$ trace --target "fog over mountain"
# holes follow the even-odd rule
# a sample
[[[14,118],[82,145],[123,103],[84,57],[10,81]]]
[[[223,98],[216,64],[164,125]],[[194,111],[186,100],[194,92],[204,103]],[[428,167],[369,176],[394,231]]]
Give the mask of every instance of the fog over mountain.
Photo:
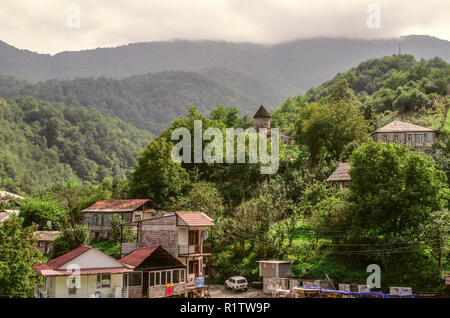
[[[333,76],[350,68],[369,58],[379,57],[398,53],[400,44],[401,53],[413,54],[416,59],[438,56],[450,62],[450,42],[429,36],[412,35],[396,39],[371,40],[338,38],[319,38],[305,39],[270,45],[213,41],[177,41],[134,43],[117,47],[59,53],[55,55],[41,54],[16,48],[0,41],[0,75],[13,75],[20,79],[34,82],[52,79],[72,79],[80,77],[110,77],[119,79],[135,75],[166,71],[198,71],[208,68],[224,68],[265,78],[270,78],[286,85],[290,93],[293,87],[297,93],[301,93]]]

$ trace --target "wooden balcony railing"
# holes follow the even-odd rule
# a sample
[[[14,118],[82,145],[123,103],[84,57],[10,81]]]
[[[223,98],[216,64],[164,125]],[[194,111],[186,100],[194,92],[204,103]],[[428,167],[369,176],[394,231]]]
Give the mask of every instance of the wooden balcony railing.
[[[211,255],[211,244],[199,244],[195,245],[178,245],[178,255],[181,256],[187,257],[197,255],[199,256],[204,255]]]

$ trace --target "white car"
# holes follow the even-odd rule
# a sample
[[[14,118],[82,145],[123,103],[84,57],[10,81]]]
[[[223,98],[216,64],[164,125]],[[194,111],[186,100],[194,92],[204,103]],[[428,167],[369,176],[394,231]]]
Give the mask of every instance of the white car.
[[[230,289],[234,292],[237,292],[241,290],[243,291],[247,291],[248,287],[248,284],[246,278],[242,276],[234,276],[225,281],[225,289]]]

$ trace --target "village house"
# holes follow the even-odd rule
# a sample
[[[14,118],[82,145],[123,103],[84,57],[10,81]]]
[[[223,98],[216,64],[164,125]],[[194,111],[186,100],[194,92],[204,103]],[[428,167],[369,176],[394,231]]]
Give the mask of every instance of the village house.
[[[396,143],[408,145],[413,150],[423,152],[430,156],[433,152],[432,146],[436,139],[437,131],[416,125],[396,120],[378,129],[371,133],[372,139],[377,142]],[[326,180],[338,184],[340,189],[347,187],[351,179],[348,173],[351,167],[348,163],[339,163],[337,168]]]
[[[53,241],[61,235],[61,231],[34,231],[33,235],[37,242],[37,246],[38,250],[42,252],[44,254],[49,254],[52,248],[53,242]]]
[[[427,154],[432,154],[433,152],[432,146],[436,139],[437,131],[431,129],[408,123],[396,120],[378,129],[371,133],[371,136],[374,141],[381,142],[405,144],[409,146],[414,150],[423,152]]]
[[[97,202],[91,206],[81,211],[83,215],[83,223],[91,229],[90,238],[95,240],[108,238],[109,231],[111,230],[111,222],[113,215],[121,216],[125,222],[134,222],[150,218],[154,216],[157,213],[154,207],[153,201],[149,199],[131,199],[127,200],[105,200]]]
[[[112,257],[91,246],[83,246],[43,264],[32,266],[36,271],[44,277],[44,285],[40,286],[36,285],[35,292],[35,298],[117,298],[128,297],[126,285],[127,281],[126,274],[134,270],[129,268]],[[74,275],[77,272],[79,276]]]
[[[267,129],[267,137],[270,138],[271,134],[271,119],[270,121],[271,116],[269,112],[265,109],[263,105],[260,106],[260,107],[253,117],[254,119],[254,127],[257,132],[260,132],[260,129]],[[282,141],[287,144],[292,144],[293,140],[293,138],[284,134],[281,130],[279,134]]]
[[[327,181],[332,182],[338,184],[339,188],[342,189],[348,186],[349,182],[350,182],[351,178],[348,172],[349,171],[351,167],[349,164],[345,163],[339,163],[337,168],[336,169],[327,179]]]
[[[211,252],[211,245],[204,243],[208,236],[206,228],[214,225],[213,220],[205,214],[201,212],[182,211],[182,212],[167,213],[163,216],[155,217],[151,219],[143,220],[126,224],[123,226],[131,226],[136,228],[137,233],[137,242],[131,243],[122,243],[121,255],[125,255],[136,249],[157,245],[159,245],[169,252],[183,264],[187,266],[186,283],[186,296],[191,297],[202,297],[207,286],[206,281],[209,285],[209,271]]]
[[[155,245],[136,249],[119,260],[119,261],[135,271],[128,274],[127,294],[129,298],[138,298],[177,297],[186,296],[186,266],[166,250],[159,245]]]

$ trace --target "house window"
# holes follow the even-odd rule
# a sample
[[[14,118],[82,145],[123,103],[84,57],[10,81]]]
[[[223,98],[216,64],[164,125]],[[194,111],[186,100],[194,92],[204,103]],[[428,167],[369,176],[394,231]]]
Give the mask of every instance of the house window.
[[[97,288],[109,288],[111,285],[111,281],[110,274],[99,274],[101,275],[97,275]]]
[[[407,138],[408,143],[412,143],[413,141],[413,134],[409,134],[408,133]]]
[[[197,230],[191,231],[190,229],[189,234],[189,245],[198,245],[199,243],[199,231]]]
[[[399,140],[399,139],[398,135],[394,135],[394,142],[398,142]]]
[[[150,286],[155,286],[155,272],[151,272],[150,274],[149,283]]]
[[[177,270],[173,270],[173,283],[179,283],[179,272],[181,271]]]
[[[180,282],[185,282],[185,270],[180,270]]]
[[[417,142],[423,142],[424,140],[424,136],[421,132],[420,134],[417,134]]]
[[[166,273],[167,272],[163,271],[161,273],[161,283],[159,284],[164,285],[166,284]]]
[[[189,273],[192,274],[198,274],[199,272],[199,261],[197,260],[191,260],[193,261],[189,261]]]
[[[155,272],[155,286],[160,285],[160,272]]]
[[[383,135],[382,138],[382,142],[388,142],[388,139],[386,135]]]
[[[129,286],[141,286],[142,284],[142,272],[133,272],[129,274]]]

